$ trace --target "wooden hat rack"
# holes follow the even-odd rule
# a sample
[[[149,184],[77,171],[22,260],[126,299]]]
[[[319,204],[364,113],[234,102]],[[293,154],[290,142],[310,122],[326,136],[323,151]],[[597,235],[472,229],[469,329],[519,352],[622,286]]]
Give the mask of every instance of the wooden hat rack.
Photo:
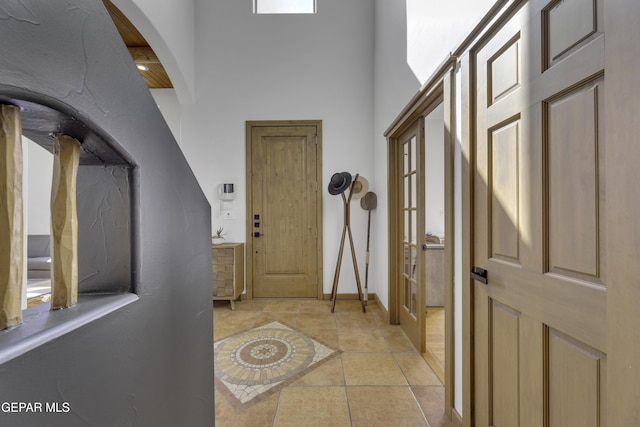
[[[346,237],[348,235],[351,253],[358,293],[359,299],[362,305],[362,311],[366,313],[366,303],[363,297],[359,272],[356,258],[354,245],[350,222],[350,205],[355,192],[361,193],[355,190],[355,186],[362,182],[359,178],[359,174],[356,174],[348,187],[348,196],[345,195],[345,191],[340,192],[344,208],[344,220],[339,251],[338,255],[331,296],[332,305],[331,312],[334,313],[337,296],[337,291]],[[366,188],[362,193],[366,193]],[[334,193],[329,192],[335,196],[335,191]]]

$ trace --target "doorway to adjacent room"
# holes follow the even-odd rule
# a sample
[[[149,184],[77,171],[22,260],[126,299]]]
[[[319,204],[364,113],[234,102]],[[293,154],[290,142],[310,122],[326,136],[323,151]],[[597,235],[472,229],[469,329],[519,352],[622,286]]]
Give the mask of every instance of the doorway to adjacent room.
[[[445,354],[445,318],[446,314],[445,295],[445,248],[447,244],[445,229],[445,139],[444,108],[441,102],[424,118],[424,135],[425,139],[424,158],[424,198],[425,202],[424,217],[424,234],[421,249],[425,272],[424,277],[425,297],[424,301],[425,317],[425,347],[423,355],[444,384]]]
[[[455,136],[452,128],[454,115],[452,102],[455,95],[452,85],[454,60],[442,68],[430,83],[425,86],[389,127],[385,134],[388,140],[389,177],[389,316],[391,323],[398,324],[432,367],[445,386],[447,400],[453,400],[453,359],[455,350],[453,338],[454,318],[454,264],[455,258],[453,229],[454,217],[454,160]]]

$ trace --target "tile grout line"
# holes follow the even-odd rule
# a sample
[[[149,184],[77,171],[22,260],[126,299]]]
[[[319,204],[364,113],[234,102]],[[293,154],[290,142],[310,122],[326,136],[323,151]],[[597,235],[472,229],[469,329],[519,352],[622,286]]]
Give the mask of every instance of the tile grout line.
[[[427,415],[422,407],[415,394],[413,388],[409,385],[409,390],[414,399],[414,400],[422,414],[427,426],[428,427],[432,427],[427,417]]]
[[[394,361],[400,370],[407,384],[408,389],[416,404],[422,415],[427,427],[431,427],[431,425],[424,410],[420,404],[420,403],[415,395],[414,391],[412,387],[411,382],[407,376],[407,374],[399,362],[395,352],[391,352]]]
[[[348,414],[350,426],[353,426],[353,418],[351,406],[348,392],[347,388],[347,384],[344,366],[344,359],[343,361],[344,350],[342,350],[341,341],[336,314],[332,313],[334,320],[336,329],[337,343],[337,348],[343,352],[339,356],[341,364],[341,368],[343,387]]]
[[[284,388],[277,392],[277,394],[276,405],[274,411],[274,413],[272,419],[272,427],[275,427],[275,423],[276,421],[279,408],[280,400],[282,391],[286,388]]]

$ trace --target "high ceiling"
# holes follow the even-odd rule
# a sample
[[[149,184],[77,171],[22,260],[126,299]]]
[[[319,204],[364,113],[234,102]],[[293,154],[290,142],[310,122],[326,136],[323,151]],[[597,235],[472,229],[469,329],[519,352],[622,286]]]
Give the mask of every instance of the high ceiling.
[[[114,23],[138,68],[146,67],[146,70],[139,70],[149,88],[172,88],[173,86],[170,79],[161,63],[149,44],[135,27],[110,0],[103,0],[103,1]]]

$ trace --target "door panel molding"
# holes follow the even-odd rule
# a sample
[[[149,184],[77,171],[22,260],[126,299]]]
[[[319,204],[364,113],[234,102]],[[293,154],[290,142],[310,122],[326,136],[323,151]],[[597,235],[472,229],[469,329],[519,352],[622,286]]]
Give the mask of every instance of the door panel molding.
[[[605,199],[604,68],[604,34],[600,16],[602,0],[529,0],[524,7],[508,12],[470,49],[467,65],[469,80],[466,96],[469,101],[468,134],[469,171],[462,181],[469,183],[470,236],[470,257],[464,268],[478,267],[488,270],[487,284],[471,281],[466,301],[471,313],[465,326],[472,338],[465,352],[472,374],[465,382],[469,425],[599,425],[606,407],[607,325],[607,283],[604,247],[606,243],[604,216]]]

